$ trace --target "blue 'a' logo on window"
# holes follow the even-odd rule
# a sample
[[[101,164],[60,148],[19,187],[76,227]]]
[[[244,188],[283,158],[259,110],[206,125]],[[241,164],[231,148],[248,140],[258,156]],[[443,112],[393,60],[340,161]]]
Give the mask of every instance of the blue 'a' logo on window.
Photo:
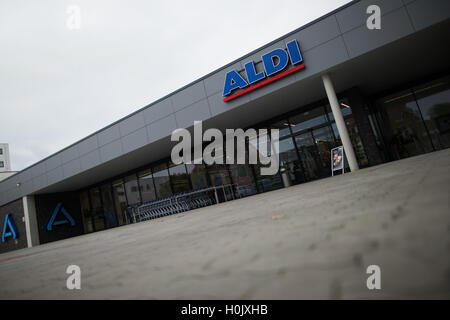
[[[13,219],[11,214],[9,212],[5,217],[2,231],[2,235],[1,238],[2,242],[6,242],[6,238],[11,237],[12,235],[13,239],[17,239],[19,235]]]
[[[45,227],[46,231],[51,231],[53,230],[53,226],[67,224],[71,223],[71,226],[75,226],[75,221],[65,208],[63,207],[61,202],[59,202],[56,206]],[[56,216],[61,212],[65,219],[64,219],[56,221],[55,222]]]

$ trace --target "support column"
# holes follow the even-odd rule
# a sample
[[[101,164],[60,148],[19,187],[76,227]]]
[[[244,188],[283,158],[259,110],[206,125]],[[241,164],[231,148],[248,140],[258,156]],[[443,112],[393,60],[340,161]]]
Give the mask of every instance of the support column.
[[[26,234],[27,238],[27,243],[28,247],[36,246],[40,244],[39,239],[38,225],[37,221],[35,201],[34,196],[24,196],[23,199],[24,214]]]
[[[322,77],[323,82],[326,92],[332,111],[335,120],[344,148],[345,154],[349,163],[350,170],[355,171],[359,169],[359,168],[355,154],[348,132],[345,123],[341,110],[334,88],[333,84],[328,74],[324,74]]]

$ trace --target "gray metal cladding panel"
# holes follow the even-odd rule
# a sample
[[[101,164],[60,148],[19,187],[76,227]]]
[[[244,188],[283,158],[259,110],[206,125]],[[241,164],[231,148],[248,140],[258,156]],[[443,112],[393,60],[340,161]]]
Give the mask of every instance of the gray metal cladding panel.
[[[145,126],[144,116],[142,111],[135,114],[128,118],[127,118],[120,122],[120,128],[121,136],[124,137],[137,130]]]
[[[174,115],[170,115],[167,117],[159,120],[147,126],[148,135],[149,137],[149,141],[152,142],[156,141],[167,136],[170,136],[172,132],[173,131],[178,128],[177,127],[176,120]]]
[[[77,145],[75,145],[61,152],[62,162],[64,164],[73,160],[79,157]]]
[[[230,110],[241,105],[246,103],[250,101],[250,96],[248,95],[244,95],[236,99],[226,102],[223,101],[222,92],[220,92],[207,98],[211,109],[212,116],[215,116],[222,113]]]
[[[15,187],[16,187],[17,180],[13,178],[9,178],[8,180],[2,181],[2,185],[4,185],[4,188],[2,192],[7,192]],[[30,181],[32,181],[31,179]]]
[[[33,178],[33,187],[36,191],[37,190],[41,189],[47,186],[47,176],[48,175],[44,174],[38,177]]]
[[[22,171],[21,173],[18,173],[10,177],[6,180],[1,181],[0,184],[0,194],[7,191],[15,186],[17,182],[21,182],[21,183],[32,180],[32,178],[25,180],[24,177],[29,175],[24,175]]]
[[[342,37],[338,37],[330,41],[305,52],[303,55],[305,65],[305,69],[300,71],[295,74],[295,77],[297,81],[305,79],[316,74],[324,71],[347,60],[348,58],[348,54]]]
[[[119,139],[103,146],[100,149],[100,157],[102,162],[106,162],[122,155],[123,154],[122,149],[122,141]]]
[[[212,116],[211,115],[209,108],[207,99],[204,99],[186,108],[175,113],[177,123],[180,128],[185,128],[193,126],[195,120],[205,120]]]
[[[118,139],[120,139],[121,135],[120,134],[119,124],[116,124],[112,126],[105,129],[98,133],[98,138],[99,146],[103,146],[109,143]]]
[[[173,108],[175,112],[180,110],[187,106],[206,98],[205,90],[204,86],[203,81],[200,81],[176,93],[172,96]]]
[[[81,168],[83,170],[87,170],[100,164],[100,154],[98,149],[95,150],[85,155],[80,158]]]
[[[0,253],[2,253],[27,247],[27,238],[26,233],[25,224],[23,220],[24,214],[23,203],[22,199],[19,199],[6,205],[0,207],[0,219],[2,229],[5,217],[9,212],[13,220],[17,230],[17,238],[13,240],[13,237],[7,237],[5,242],[0,242]]]
[[[381,24],[381,30],[369,30],[365,25],[355,29],[343,35],[346,44],[351,57],[354,57],[375,49],[390,42],[391,42],[408,35],[412,33],[413,29],[407,14],[406,10],[403,8],[383,16]]]
[[[74,175],[80,172],[81,170],[80,160],[79,159],[75,159],[63,165],[63,174],[64,178],[66,178]]]
[[[61,181],[63,178],[63,172],[62,167],[58,167],[58,168],[52,170],[48,172],[47,173],[47,181],[49,185]]]
[[[418,30],[422,29],[450,18],[450,0],[417,0],[407,6],[407,10],[411,19],[415,29]]]
[[[151,106],[146,108],[143,112],[144,113],[145,123],[148,124],[152,123],[169,115],[173,113],[173,108],[171,98],[167,98]]]
[[[284,39],[284,47],[289,42],[295,39],[297,40],[301,51],[303,52],[313,48],[330,40],[340,35],[339,28],[336,19],[337,18],[333,15],[323,20],[316,23]]]
[[[144,127],[122,138],[122,143],[123,153],[125,154],[131,151],[135,150],[148,144],[148,140],[146,127]]]
[[[21,184],[19,188],[22,195],[27,195],[32,193],[33,191],[33,181],[31,180],[21,183]]]
[[[214,95],[219,92],[222,94],[224,85],[225,77],[228,72],[232,70],[234,70],[238,71],[242,69],[243,69],[243,67],[240,62],[236,62],[238,63],[235,63],[231,66],[213,74],[208,77],[204,80],[205,90],[208,97],[212,95]]]
[[[366,25],[366,21],[369,16],[366,12],[367,8],[371,5],[378,5],[380,8],[382,16],[403,6],[402,0],[364,0],[350,6],[339,12],[335,14],[339,24],[342,34],[362,25]],[[383,18],[382,20],[382,29],[383,27]]]
[[[32,176],[33,178],[41,175],[46,172],[45,164],[44,162],[40,162],[32,167],[31,170]]]
[[[46,167],[46,171],[48,172],[62,165],[62,161],[61,154],[59,153],[52,156],[44,161]]]
[[[77,144],[78,148],[78,152],[80,156],[84,155],[98,148],[98,143],[97,136],[96,134],[82,141]]]

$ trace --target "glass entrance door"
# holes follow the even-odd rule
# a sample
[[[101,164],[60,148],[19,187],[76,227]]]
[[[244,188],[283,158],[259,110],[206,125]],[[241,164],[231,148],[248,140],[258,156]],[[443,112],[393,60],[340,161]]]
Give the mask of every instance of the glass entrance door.
[[[331,149],[333,149],[336,145],[334,137],[329,125],[323,127],[310,130],[294,137],[300,156],[303,169],[305,172],[305,177],[308,181],[320,178],[331,176],[330,159]]]
[[[318,151],[313,138],[311,131],[308,131],[304,133],[296,136],[295,140],[300,156],[300,158],[304,172],[305,177],[307,181],[308,181],[320,178],[321,174],[321,168]]]
[[[327,177],[331,175],[330,161],[331,157],[331,151],[336,145],[333,135],[329,126],[324,126],[326,127],[319,128],[312,131],[313,138],[318,150],[319,162],[321,169],[321,177]]]

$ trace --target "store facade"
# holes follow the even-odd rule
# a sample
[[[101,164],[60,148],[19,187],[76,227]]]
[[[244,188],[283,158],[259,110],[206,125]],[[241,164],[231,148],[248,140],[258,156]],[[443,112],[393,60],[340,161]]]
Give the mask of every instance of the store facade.
[[[450,104],[449,49],[442,40],[450,36],[449,6],[446,1],[400,1],[377,1],[382,11],[383,30],[368,30],[365,25],[367,1],[354,1],[147,106],[7,179],[0,183],[0,215],[2,227],[6,216],[13,208],[18,237],[8,236],[0,247],[0,252],[22,248],[133,223],[130,208],[179,193],[211,186],[234,185],[234,189],[221,195],[221,201],[284,188],[280,172],[271,176],[260,175],[259,165],[243,164],[172,164],[169,152],[175,143],[170,140],[171,132],[179,127],[192,130],[194,120],[202,120],[206,128],[262,128],[279,130],[279,167],[286,169],[293,185],[331,177],[330,150],[343,144],[342,133],[324,86],[323,74],[329,75],[336,90],[338,104],[358,167],[362,168],[447,148],[450,144]],[[233,71],[248,84],[252,78],[256,84],[271,80],[256,90],[249,90],[226,102],[223,93],[227,74]],[[268,75],[267,64],[261,57],[274,52],[284,55],[286,51],[287,61],[279,73],[257,80],[258,74]],[[244,84],[235,88],[232,94],[247,90]],[[292,47],[293,42],[299,45],[299,56]],[[255,145],[249,138],[246,145]]]

